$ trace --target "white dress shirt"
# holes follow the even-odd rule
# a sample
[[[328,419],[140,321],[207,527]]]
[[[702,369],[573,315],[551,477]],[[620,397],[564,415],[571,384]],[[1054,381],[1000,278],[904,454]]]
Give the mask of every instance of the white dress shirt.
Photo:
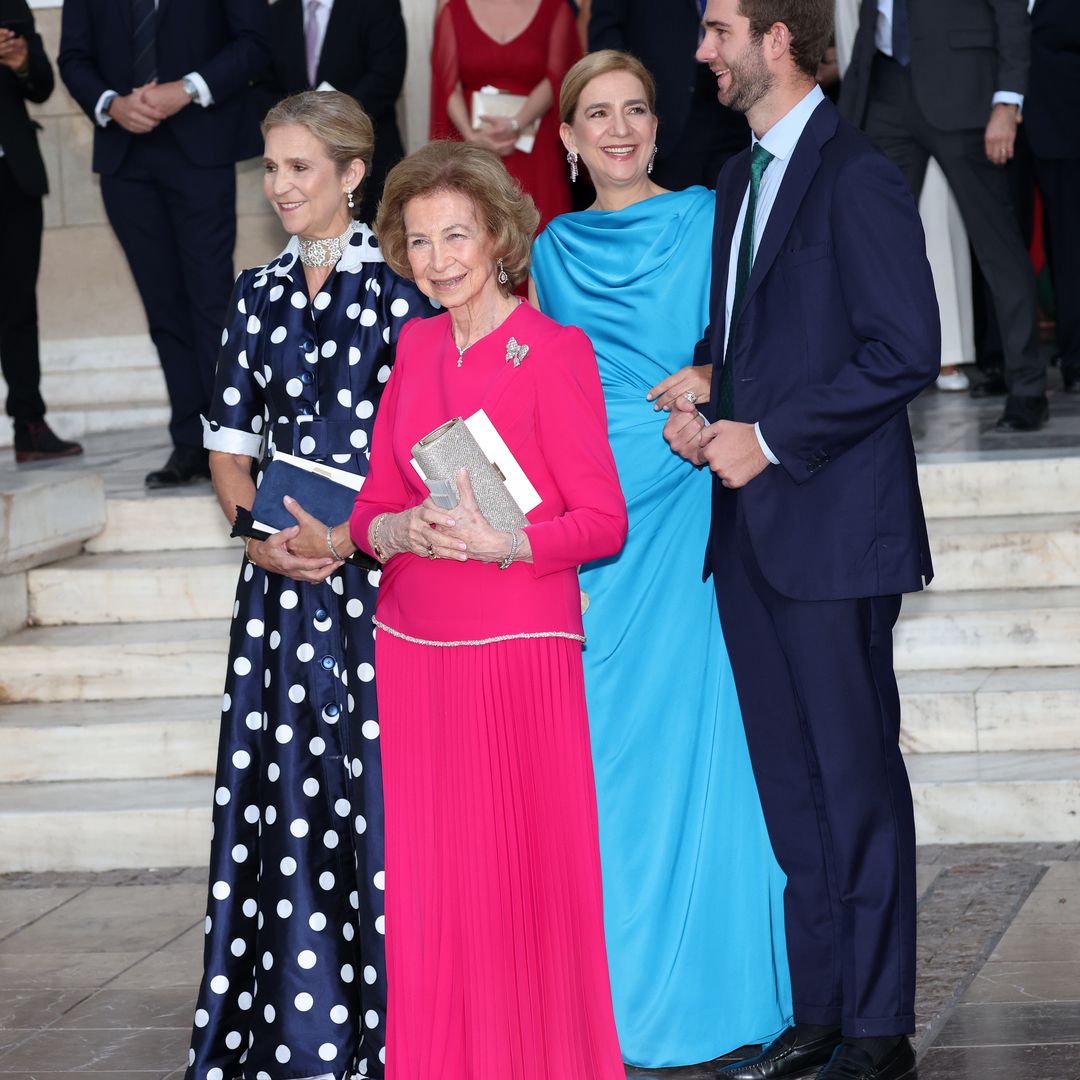
[[[754,214],[753,250],[755,258],[793,152],[813,112],[825,98],[820,86],[815,85],[794,107],[770,128],[760,140],[753,136],[752,145],[759,143],[773,156],[763,173]],[[724,347],[725,363],[734,303],[739,249],[749,201],[749,181],[743,196],[730,247],[725,308],[726,313]],[[772,464],[779,464],[779,459],[772,453],[761,432],[759,424],[755,424],[755,432],[762,451]]]
[[[190,79],[197,89],[197,94],[194,100],[201,106],[205,108],[213,104],[213,98],[208,85],[200,74],[196,72],[190,72],[184,77]],[[95,118],[100,126],[105,127],[111,122],[111,118],[106,110],[113,100],[120,95],[115,90],[106,90],[101,95],[95,107]],[[160,0],[155,0],[155,9],[159,6]]]
[[[877,0],[878,15],[876,28],[875,43],[877,50],[888,56],[892,57],[892,22],[894,5],[893,0]],[[1024,96],[1016,92],[999,90],[992,96],[992,105],[1002,103],[1015,105],[1022,111]],[[1028,0],[1028,8],[1029,14],[1034,4],[1034,0]]]

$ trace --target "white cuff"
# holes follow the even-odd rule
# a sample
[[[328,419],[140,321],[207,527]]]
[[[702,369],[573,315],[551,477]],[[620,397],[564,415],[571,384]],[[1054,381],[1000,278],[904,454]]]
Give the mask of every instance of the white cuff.
[[[992,100],[992,105],[1002,104],[1008,104],[1017,106],[1018,110],[1022,111],[1024,99],[1024,95],[1015,92],[1007,91],[999,91],[994,93]]]
[[[198,92],[195,101],[201,106],[205,108],[215,103],[207,83],[199,73],[195,72],[190,72],[185,77],[194,83]]]
[[[111,122],[111,118],[106,111],[110,103],[120,95],[116,92],[112,90],[106,90],[101,95],[95,107],[94,113],[95,119],[99,126],[105,127]]]
[[[213,427],[206,417],[200,417],[203,428],[203,445],[206,450],[222,452],[259,459],[262,453],[264,439],[262,435],[239,429],[228,428],[221,426]]]
[[[777,465],[781,464],[779,460],[770,449],[762,434],[760,427],[760,423],[755,423],[754,427],[754,431],[760,447],[763,453],[772,465]]]

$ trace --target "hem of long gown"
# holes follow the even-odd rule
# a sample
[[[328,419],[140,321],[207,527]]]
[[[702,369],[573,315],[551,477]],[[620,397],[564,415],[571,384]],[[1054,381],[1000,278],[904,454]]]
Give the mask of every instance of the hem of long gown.
[[[630,1056],[624,1057],[624,1065],[640,1069],[689,1068],[707,1064],[741,1049],[745,1046],[762,1046],[771,1042],[783,1031],[795,1022],[789,1014],[783,1021],[779,1027],[764,1034],[750,1036],[733,1045],[725,1043],[706,1052],[708,1056],[699,1058],[696,1054],[688,1058],[684,1054],[677,1057],[665,1057],[661,1060],[648,1059],[634,1060]]]
[[[400,639],[416,645],[435,647],[471,647],[487,645],[513,640],[525,640],[549,638],[560,638],[585,643],[585,636],[567,631],[553,631],[519,632],[471,640],[453,640],[449,641],[419,638],[395,629],[373,617],[372,622],[378,628]]]

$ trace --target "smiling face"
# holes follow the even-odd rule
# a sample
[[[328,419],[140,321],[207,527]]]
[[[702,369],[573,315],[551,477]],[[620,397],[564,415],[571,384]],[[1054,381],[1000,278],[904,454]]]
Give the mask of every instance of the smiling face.
[[[704,33],[696,55],[698,62],[705,63],[717,78],[718,98],[721,103],[737,112],[746,114],[774,88],[774,77],[768,66],[765,56],[766,38],[754,41],[751,35],[749,20],[740,13],[738,0],[709,0],[703,21]]]
[[[347,206],[347,193],[358,186],[364,175],[363,163],[356,159],[342,172],[330,157],[323,142],[301,124],[281,124],[270,129],[266,135],[264,154],[264,192],[288,233],[310,239],[340,236],[348,226],[351,219]]]
[[[598,192],[610,187],[630,187],[644,182],[656,142],[657,118],[648,105],[644,88],[638,77],[626,71],[614,71],[597,76],[588,82],[581,93],[572,124],[562,124],[560,133],[568,150],[578,153],[587,167]]]
[[[414,198],[405,203],[403,213],[407,251],[412,276],[423,293],[449,309],[460,307],[490,292],[490,300],[499,295],[495,274],[494,241],[469,198],[456,191],[444,191]]]

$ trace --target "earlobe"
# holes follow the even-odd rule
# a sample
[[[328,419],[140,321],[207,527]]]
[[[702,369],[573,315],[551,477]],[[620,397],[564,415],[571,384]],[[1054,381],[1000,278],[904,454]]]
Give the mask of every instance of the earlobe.
[[[573,137],[573,132],[571,126],[565,122],[560,124],[559,133],[560,137],[565,149],[571,153],[577,153],[576,143]]]

